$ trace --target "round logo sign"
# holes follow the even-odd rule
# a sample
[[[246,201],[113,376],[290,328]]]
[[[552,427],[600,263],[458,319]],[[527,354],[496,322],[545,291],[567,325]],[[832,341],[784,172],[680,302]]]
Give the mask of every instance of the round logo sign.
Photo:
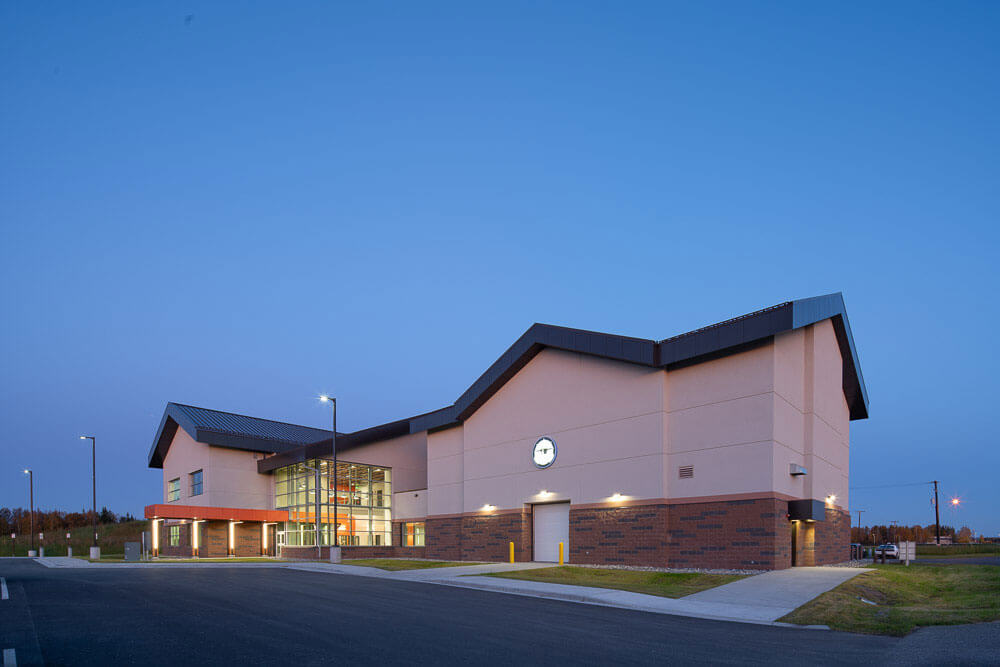
[[[557,453],[556,443],[551,439],[547,437],[541,437],[534,445],[532,449],[532,459],[535,466],[539,468],[547,468],[555,461]]]

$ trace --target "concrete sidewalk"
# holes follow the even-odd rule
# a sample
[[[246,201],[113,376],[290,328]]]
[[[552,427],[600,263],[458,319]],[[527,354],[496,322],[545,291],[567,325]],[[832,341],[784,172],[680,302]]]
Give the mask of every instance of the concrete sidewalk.
[[[442,578],[433,582],[443,584],[518,595],[555,599],[659,613],[741,622],[772,624],[778,619],[821,594],[867,570],[858,568],[811,567],[768,572],[681,598],[675,599],[617,590],[487,577]]]

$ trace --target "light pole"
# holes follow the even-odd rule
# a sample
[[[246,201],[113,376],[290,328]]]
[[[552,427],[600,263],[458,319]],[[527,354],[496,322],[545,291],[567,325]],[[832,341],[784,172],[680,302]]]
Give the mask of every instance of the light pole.
[[[25,469],[23,472],[29,476],[29,501],[30,521],[31,543],[31,550],[35,550],[35,539],[33,513],[33,471],[29,469]]]
[[[93,547],[98,547],[97,530],[96,495],[96,438],[93,436],[80,436],[80,440],[90,440],[92,443],[92,477],[93,529]]]
[[[337,456],[337,407],[336,398],[325,395],[321,395],[319,399],[323,402],[330,402],[332,406],[332,441],[333,469],[330,475],[333,481],[333,492],[334,496],[332,530],[333,536],[330,548],[339,547],[338,491],[337,482],[338,473]]]

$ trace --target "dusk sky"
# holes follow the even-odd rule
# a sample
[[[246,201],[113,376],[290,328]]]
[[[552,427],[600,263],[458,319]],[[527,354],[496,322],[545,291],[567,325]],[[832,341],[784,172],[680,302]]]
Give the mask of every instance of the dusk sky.
[[[199,3],[4,2],[0,7],[0,207],[2,262],[0,506],[27,506],[26,466],[34,470],[37,505],[76,511],[90,505],[90,447],[78,435],[98,436],[98,505],[135,514],[161,498],[161,471],[147,469],[147,454],[166,402],[172,401],[326,428],[330,410],[314,398],[323,391],[339,396],[341,430],[354,430],[449,405],[534,321],[657,340],[783,301],[843,291],[870,398],[870,419],[851,423],[851,515],[864,508],[863,522],[933,523],[930,480],[940,479],[943,498],[961,497],[959,510],[943,509],[942,522],[1000,535],[996,335],[1000,206],[1000,3],[900,3]]]

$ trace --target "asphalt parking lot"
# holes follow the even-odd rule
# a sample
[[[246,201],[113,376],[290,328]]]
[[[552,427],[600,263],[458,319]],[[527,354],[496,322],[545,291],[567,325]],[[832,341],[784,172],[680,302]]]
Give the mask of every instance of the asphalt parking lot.
[[[17,664],[113,665],[138,663],[151,665],[308,664],[515,664],[867,664],[878,658],[904,655],[905,640],[821,631],[684,618],[427,584],[271,568],[210,566],[194,569],[50,569],[24,559],[0,559],[0,576],[6,580],[8,599],[0,602],[0,649],[15,650]],[[979,660],[988,665],[989,652]]]

